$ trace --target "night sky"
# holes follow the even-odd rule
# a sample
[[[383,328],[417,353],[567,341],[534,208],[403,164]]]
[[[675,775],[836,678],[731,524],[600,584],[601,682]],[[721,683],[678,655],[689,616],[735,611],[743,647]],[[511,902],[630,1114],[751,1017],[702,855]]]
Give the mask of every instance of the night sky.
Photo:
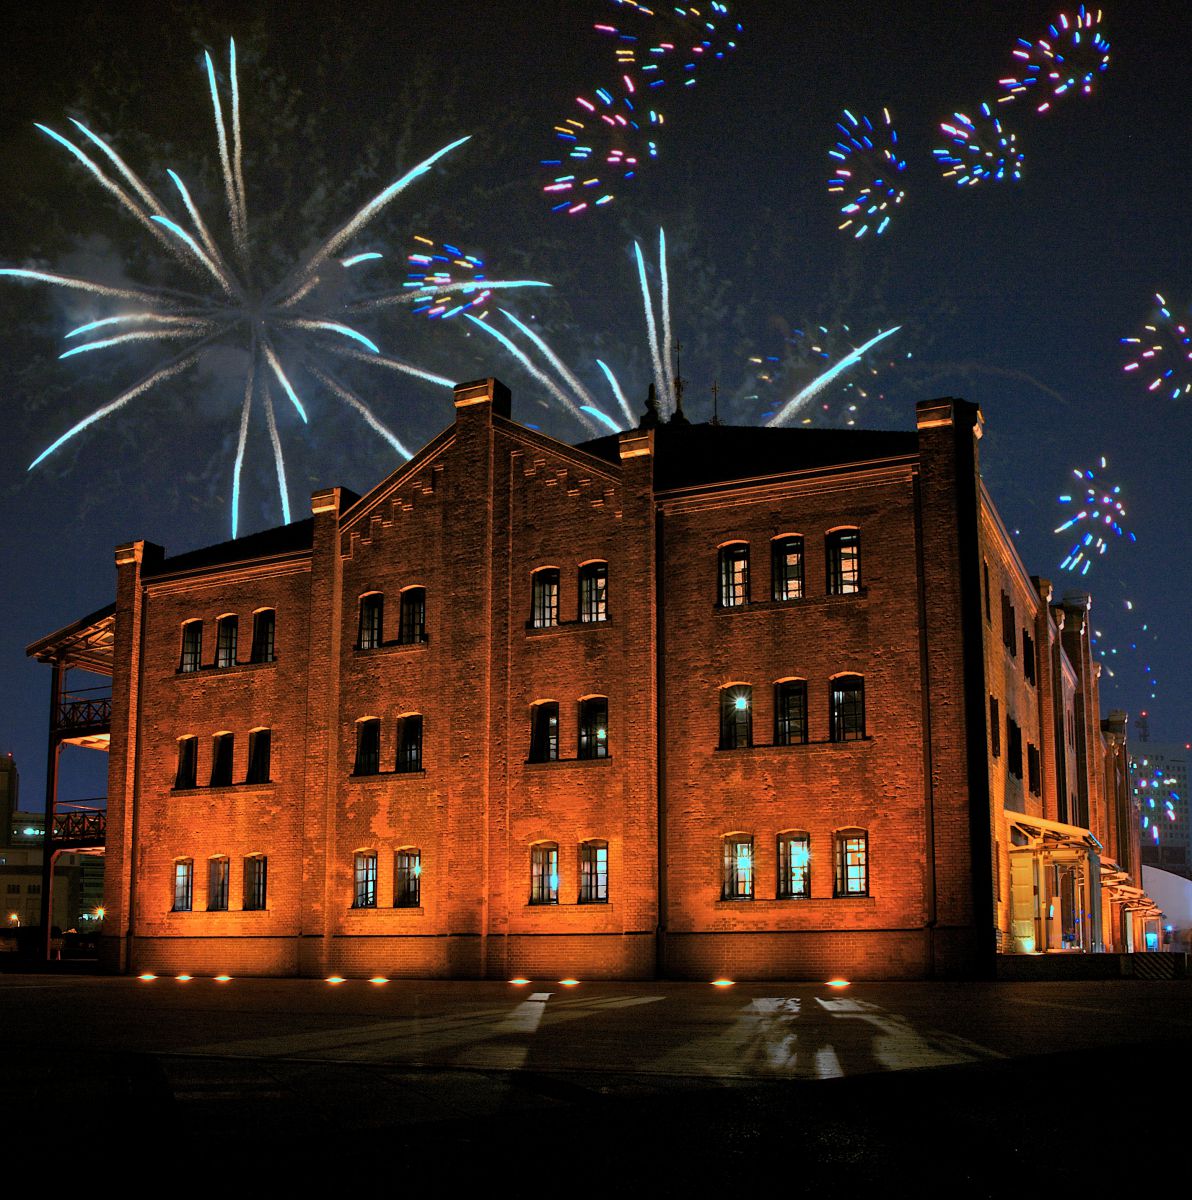
[[[605,0],[410,3],[386,0],[337,9],[321,3],[22,5],[8,13],[0,131],[0,264],[179,287],[188,279],[34,121],[68,132],[73,115],[107,137],[164,197],[167,166],[183,175],[221,242],[227,238],[203,49],[226,66],[228,36],[238,39],[250,229],[264,274],[281,272],[395,177],[457,136],[474,135],[395,202],[352,248],[385,253],[368,280],[398,286],[416,233],[484,257],[492,277],[549,280],[552,290],[504,297],[614,413],[596,357],[613,367],[637,411],[652,376],[631,243],[656,261],[658,228],[667,229],[672,307],[690,417],[706,420],[717,381],[722,420],[755,424],[812,377],[810,362],[788,362],[773,385],[760,382],[750,356],[810,356],[808,333],[827,327],[823,346],[834,356],[897,324],[903,328],[807,410],[817,424],[912,429],[916,400],[950,394],[980,402],[986,419],[983,472],[1030,572],[1094,595],[1094,625],[1119,653],[1102,704],[1151,712],[1152,740],[1184,740],[1192,730],[1188,689],[1189,408],[1126,374],[1120,337],[1140,333],[1161,291],[1179,314],[1192,302],[1186,190],[1192,174],[1192,10],[1184,3],[1108,4],[1103,15],[1113,59],[1090,96],[1065,97],[1042,117],[1026,102],[999,106],[1026,156],[1022,181],[957,190],[933,162],[940,121],[996,98],[1017,37],[1038,37],[1061,10],[1045,3],[734,3],[740,48],[701,70],[698,85],[658,97],[668,122],[658,136],[659,155],[601,211],[574,218],[549,213],[539,160],[556,152],[551,130],[580,94],[616,79],[611,44],[590,28],[614,10]],[[143,536],[176,553],[227,538],[242,358],[223,350],[84,433],[31,474],[25,467],[63,431],[164,359],[161,349],[138,347],[56,361],[67,329],[117,310],[109,303],[0,279],[0,402],[4,407],[0,749],[17,756],[25,806],[41,806],[49,671],[25,659],[24,645],[111,600],[114,545]],[[496,374],[513,388],[515,417],[571,442],[589,436],[494,342],[467,328],[394,311],[360,324],[385,350],[456,381]],[[311,426],[279,407],[294,518],[305,516],[310,491],[336,483],[364,492],[401,461],[355,417],[299,375]],[[826,183],[840,110],[876,115],[886,106],[899,133],[906,197],[882,238],[843,235]],[[1138,543],[1115,542],[1081,583],[1057,568],[1069,544],[1054,534],[1075,467],[1096,466],[1105,455]],[[454,419],[448,391],[362,366],[345,374],[413,451]],[[281,523],[267,433],[253,425],[242,487],[241,533]],[[64,774],[64,800],[103,792],[104,756],[76,754]]]

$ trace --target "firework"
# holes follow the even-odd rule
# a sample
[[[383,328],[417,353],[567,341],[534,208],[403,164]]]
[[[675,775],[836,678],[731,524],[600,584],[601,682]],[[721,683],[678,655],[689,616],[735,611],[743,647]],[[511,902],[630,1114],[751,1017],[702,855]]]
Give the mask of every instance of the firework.
[[[842,136],[828,153],[838,164],[828,185],[829,193],[841,197],[840,213],[844,219],[838,227],[841,231],[850,229],[856,239],[872,231],[877,236],[885,232],[895,208],[902,203],[905,194],[897,178],[905,170],[906,162],[898,156],[897,137],[888,109],[883,109],[882,118],[876,125],[866,116],[856,117],[847,109],[837,127]]]
[[[940,129],[951,145],[935,149],[934,154],[943,171],[944,178],[953,179],[958,186],[971,186],[987,180],[1021,179],[1023,156],[1016,144],[1016,136],[1005,128],[988,104],[983,103],[977,116],[973,119],[963,113],[955,113],[951,122],[941,122]]]
[[[1145,756],[1136,766],[1134,794],[1137,799],[1141,813],[1141,826],[1144,836],[1157,844],[1161,839],[1162,825],[1178,820],[1174,805],[1182,799],[1179,792],[1174,790],[1178,785],[1177,778],[1166,773],[1161,766],[1151,764]]]
[[[446,320],[470,310],[483,318],[485,306],[492,295],[492,289],[486,285],[485,264],[481,259],[447,243],[440,244],[415,234],[415,250],[407,256],[408,270],[406,281],[403,286],[408,292],[413,312],[434,319]],[[451,289],[463,281],[472,285],[470,291],[467,287]]]
[[[1121,486],[1101,482],[1093,469],[1073,469],[1073,475],[1079,482],[1079,489],[1058,498],[1065,512],[1077,510],[1053,531],[1060,535],[1075,529],[1077,539],[1059,565],[1061,569],[1086,575],[1096,557],[1106,555],[1112,540],[1110,535],[1136,542],[1136,535],[1122,526],[1127,514],[1120,498]],[[1100,457],[1100,471],[1107,469],[1107,459]]]
[[[1121,345],[1129,346],[1133,359],[1122,368],[1127,372],[1138,372],[1144,377],[1149,377],[1148,390],[1168,392],[1173,400],[1192,392],[1192,336],[1184,322],[1176,318],[1162,295],[1155,294],[1157,308],[1151,323],[1145,324],[1143,336],[1120,338]]]
[[[254,405],[262,407],[273,453],[283,520],[291,521],[284,461],[274,404],[275,395],[284,397],[305,424],[309,419],[298,390],[310,379],[351,410],[405,458],[410,457],[400,441],[361,398],[333,376],[325,359],[336,354],[448,388],[453,381],[383,353],[374,339],[347,322],[361,314],[393,304],[417,305],[427,288],[386,289],[358,300],[323,300],[319,285],[339,271],[359,275],[361,264],[382,258],[378,251],[361,251],[336,258],[404,190],[469,138],[459,138],[434,153],[385,188],[280,280],[258,283],[262,255],[255,252],[245,189],[235,43],[231,42],[229,68],[231,101],[227,120],[211,55],[205,59],[226,204],[231,248],[221,247],[178,173],[167,171],[190,226],[178,219],[107,141],[72,120],[81,138],[77,143],[43,125],[37,128],[65,148],[186,273],[187,288],[138,286],[112,287],[88,279],[23,268],[0,268],[0,275],[80,292],[111,302],[117,311],[69,330],[66,341],[102,333],[67,348],[62,359],[135,343],[178,344],[176,352],[110,401],[94,409],[44,449],[29,466],[31,470],[86,429],[197,364],[211,346],[230,343],[248,351],[232,480],[231,522],[233,538],[238,534],[239,491]],[[467,308],[476,303],[478,282],[474,275],[434,282],[435,297],[459,295]],[[483,288],[545,286],[535,281],[485,281]]]
[[[1040,98],[1035,110],[1042,114],[1050,109],[1052,102],[1079,91],[1087,95],[1091,93],[1097,75],[1109,68],[1110,47],[1100,28],[1101,12],[1094,14],[1082,5],[1073,16],[1062,13],[1048,29],[1047,34],[1033,42],[1020,38],[1013,53],[1016,63],[1014,73],[998,82],[1006,92],[999,102],[1007,102],[1026,94]]]

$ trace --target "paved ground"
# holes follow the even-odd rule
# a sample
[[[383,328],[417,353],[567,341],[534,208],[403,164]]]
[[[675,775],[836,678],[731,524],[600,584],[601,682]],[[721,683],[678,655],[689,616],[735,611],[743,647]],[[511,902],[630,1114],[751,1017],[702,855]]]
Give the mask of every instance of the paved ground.
[[[0,1093],[9,1127],[16,1106],[62,1146],[92,1142],[126,1149],[129,1164],[194,1162],[197,1150],[221,1163],[267,1155],[270,1169],[287,1164],[333,1180],[367,1163],[388,1165],[392,1187],[478,1179],[499,1192],[603,1191],[649,1184],[731,1187],[744,1195],[776,1184],[794,1194],[879,1188],[971,1196],[1034,1193],[1036,1185],[1084,1182],[1146,1190],[1145,1144],[1167,1145],[1172,1108],[1163,1093],[1192,1079],[1192,984],[1185,982],[789,985],[751,984],[727,988],[675,983],[485,983],[270,980],[140,980],[13,974],[0,976]]]

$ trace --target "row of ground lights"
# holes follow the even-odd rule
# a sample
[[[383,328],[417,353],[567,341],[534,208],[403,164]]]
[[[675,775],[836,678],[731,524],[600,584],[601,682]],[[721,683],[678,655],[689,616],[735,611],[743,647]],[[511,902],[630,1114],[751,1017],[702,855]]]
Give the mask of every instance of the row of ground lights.
[[[712,986],[722,988],[734,986],[736,981],[724,977],[711,981]],[[849,986],[850,981],[840,978],[825,981],[828,987],[841,988]],[[345,977],[333,975],[324,980],[331,985],[338,985],[349,981]],[[377,975],[369,978],[368,982],[375,985],[385,984],[391,981],[386,977]],[[572,987],[578,985],[580,981],[573,978],[567,978],[557,981],[561,986]],[[530,984],[531,979],[519,977],[509,980],[512,985],[522,986]],[[156,974],[146,972],[138,976],[139,980],[149,982],[159,978]],[[225,983],[231,981],[232,977],[224,973],[211,978],[216,982]],[[189,982],[195,977],[184,973],[174,977],[177,982]]]

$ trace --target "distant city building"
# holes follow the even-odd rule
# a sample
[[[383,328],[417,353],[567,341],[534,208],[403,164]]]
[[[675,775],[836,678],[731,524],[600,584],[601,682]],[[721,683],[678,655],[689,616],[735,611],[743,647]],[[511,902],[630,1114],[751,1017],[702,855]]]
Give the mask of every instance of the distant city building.
[[[1130,761],[1132,793],[1139,807],[1142,863],[1192,879],[1192,827],[1190,823],[1188,779],[1190,752],[1187,745],[1148,742],[1134,748]]]

